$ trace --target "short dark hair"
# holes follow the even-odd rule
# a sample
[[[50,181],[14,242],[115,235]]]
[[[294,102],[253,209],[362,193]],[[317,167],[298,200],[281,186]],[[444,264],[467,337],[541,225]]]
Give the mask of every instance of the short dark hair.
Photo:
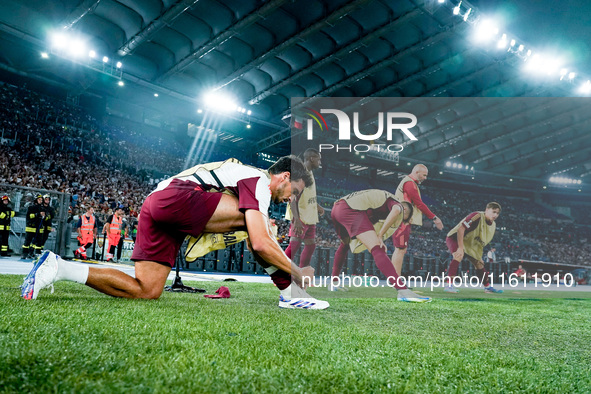
[[[269,167],[268,172],[273,175],[276,175],[285,172],[290,172],[290,180],[295,181],[303,180],[306,187],[311,186],[313,182],[310,173],[306,169],[303,163],[300,159],[293,155],[291,155],[282,157],[275,163]]]
[[[408,222],[411,220],[414,212],[414,209],[412,204],[408,202],[404,201],[400,203],[403,207],[403,213],[402,211],[403,217],[403,222],[407,223]],[[407,209],[410,213],[408,220],[404,220],[404,213]]]
[[[304,159],[315,156],[320,156],[320,152],[317,150],[313,148],[309,148],[305,150],[303,154]]]
[[[490,209],[488,208],[495,209],[499,209],[497,210],[501,211],[501,207],[499,203],[495,202],[489,202],[486,207],[486,209]]]

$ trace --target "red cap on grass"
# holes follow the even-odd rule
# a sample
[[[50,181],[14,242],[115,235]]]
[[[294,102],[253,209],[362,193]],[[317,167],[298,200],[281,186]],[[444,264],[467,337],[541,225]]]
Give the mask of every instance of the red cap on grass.
[[[228,288],[224,286],[222,286],[215,292],[218,294],[210,295],[204,295],[204,297],[209,298],[230,298],[230,292]]]

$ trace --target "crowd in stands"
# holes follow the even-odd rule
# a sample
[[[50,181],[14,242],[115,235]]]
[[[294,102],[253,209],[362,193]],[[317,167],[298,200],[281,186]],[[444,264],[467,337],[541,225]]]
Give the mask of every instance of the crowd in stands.
[[[23,88],[0,84],[0,128],[2,135],[0,150],[0,183],[5,183],[68,193],[72,196],[71,205],[74,211],[83,211],[87,205],[94,206],[98,216],[106,216],[115,206],[124,205],[131,216],[136,216],[146,195],[154,187],[148,182],[152,175],[145,169],[157,170],[162,173],[175,174],[182,169],[184,148],[174,141],[164,141],[159,137],[139,133],[127,128],[101,123],[80,108],[41,95]]]

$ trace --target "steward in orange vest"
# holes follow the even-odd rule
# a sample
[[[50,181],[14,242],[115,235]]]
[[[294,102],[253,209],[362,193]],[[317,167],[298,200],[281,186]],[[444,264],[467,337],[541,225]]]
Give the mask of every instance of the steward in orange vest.
[[[121,204],[115,211],[114,215],[109,216],[105,225],[105,231],[107,235],[109,244],[109,248],[106,255],[107,258],[106,261],[109,261],[113,259],[113,254],[119,242],[121,236],[122,222],[122,218],[124,214],[124,208]]]
[[[97,221],[94,215],[94,207],[89,206],[85,214],[81,216],[78,225],[78,239],[80,246],[74,253],[75,257],[78,258],[87,259],[87,255],[86,250],[91,246],[92,246],[97,235]]]

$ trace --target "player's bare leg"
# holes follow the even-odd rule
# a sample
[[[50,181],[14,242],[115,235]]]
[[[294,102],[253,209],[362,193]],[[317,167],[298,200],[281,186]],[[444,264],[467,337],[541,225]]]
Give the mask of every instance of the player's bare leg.
[[[161,295],[171,267],[154,262],[148,261],[135,261],[135,278],[128,275],[116,269],[108,268],[98,268],[90,267],[86,285],[95,289],[105,294],[116,297],[133,298],[156,299]]]
[[[39,258],[24,282],[22,288],[22,297],[26,299],[35,299],[41,289],[49,287],[53,288],[53,283],[62,280],[72,281],[87,285],[105,294],[116,297],[156,299],[161,295],[163,287],[171,268],[154,262],[144,261],[136,262],[136,274],[135,278],[121,271],[110,268],[97,268],[64,260],[50,251],[45,251]]]

